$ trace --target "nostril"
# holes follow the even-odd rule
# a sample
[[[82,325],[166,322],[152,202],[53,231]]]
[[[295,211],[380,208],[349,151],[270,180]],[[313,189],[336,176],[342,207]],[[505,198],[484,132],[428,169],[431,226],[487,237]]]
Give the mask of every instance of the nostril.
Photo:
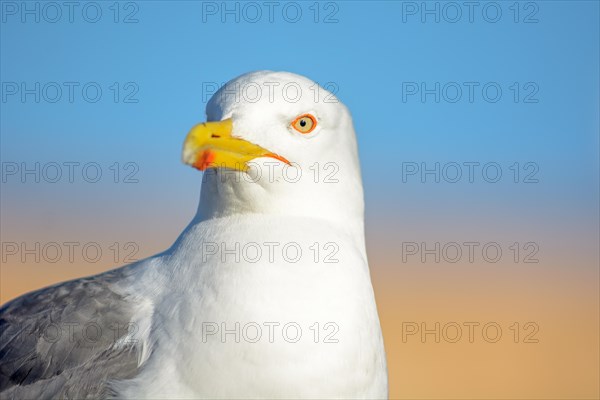
[[[211,134],[211,138],[220,138],[220,135],[215,134]]]

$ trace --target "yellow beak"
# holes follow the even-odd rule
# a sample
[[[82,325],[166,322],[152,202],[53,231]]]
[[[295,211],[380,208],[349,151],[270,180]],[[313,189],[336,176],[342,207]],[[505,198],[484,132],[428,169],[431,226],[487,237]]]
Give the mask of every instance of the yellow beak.
[[[260,157],[271,157],[290,165],[289,161],[282,157],[246,140],[232,136],[233,124],[231,118],[222,121],[201,123],[193,127],[186,137],[183,148],[183,162],[203,171],[209,168],[227,168],[242,171],[247,171],[249,167],[247,163],[253,159]]]

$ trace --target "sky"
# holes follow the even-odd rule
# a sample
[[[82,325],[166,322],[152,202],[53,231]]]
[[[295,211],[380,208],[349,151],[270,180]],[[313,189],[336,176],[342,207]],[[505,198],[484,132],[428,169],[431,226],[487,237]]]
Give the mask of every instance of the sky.
[[[261,69],[289,71],[307,76],[334,92],[351,110],[358,139],[366,202],[367,239],[371,271],[386,340],[392,395],[397,398],[598,397],[598,297],[600,77],[599,2],[595,1],[447,2],[378,1],[216,2],[186,1],[54,2],[0,1],[0,73],[1,77],[0,154],[2,163],[1,228],[3,251],[0,288],[2,301],[54,282],[105,270],[129,261],[124,255],[133,249],[138,259],[168,248],[196,212],[201,175],[180,162],[181,143],[191,126],[205,119],[204,108],[214,88],[243,73]],[[538,321],[541,341],[526,351],[511,342],[491,349],[478,343],[460,348],[402,341],[403,323],[409,317],[432,324],[469,317],[506,323]],[[462,258],[457,262],[421,260],[423,246],[470,242],[499,244],[505,256],[496,264],[477,253],[474,263]],[[62,256],[55,262],[22,255],[24,249],[72,241],[98,244],[105,252],[97,263],[77,253],[74,261]],[[418,254],[406,256],[407,242],[419,244]],[[458,370],[452,367],[458,354],[470,354]],[[17,254],[12,254],[6,242],[18,245]],[[536,371],[535,358],[548,361]],[[524,263],[527,254],[539,262]],[[491,373],[480,377],[480,365]],[[465,389],[475,375],[479,382]],[[119,254],[109,248],[116,242]]]

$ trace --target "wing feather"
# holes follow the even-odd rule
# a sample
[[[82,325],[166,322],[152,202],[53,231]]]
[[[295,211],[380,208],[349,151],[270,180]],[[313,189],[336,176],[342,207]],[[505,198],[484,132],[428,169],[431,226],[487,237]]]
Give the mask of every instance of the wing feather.
[[[138,309],[131,299],[115,291],[113,283],[125,278],[129,269],[121,268],[104,274],[63,283],[27,294],[4,305],[0,310],[0,395],[1,399],[92,398],[106,397],[110,395],[110,382],[135,377],[140,367],[138,363],[142,350],[141,341],[129,340],[132,321],[139,320],[140,315],[135,315]]]

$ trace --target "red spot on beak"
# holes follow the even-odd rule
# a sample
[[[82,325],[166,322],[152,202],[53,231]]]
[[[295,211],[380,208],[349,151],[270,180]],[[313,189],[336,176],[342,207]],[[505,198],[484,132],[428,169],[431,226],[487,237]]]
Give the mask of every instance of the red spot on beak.
[[[196,168],[201,171],[203,171],[207,169],[212,164],[216,157],[216,155],[213,151],[209,150],[205,150],[196,161],[193,165]]]

